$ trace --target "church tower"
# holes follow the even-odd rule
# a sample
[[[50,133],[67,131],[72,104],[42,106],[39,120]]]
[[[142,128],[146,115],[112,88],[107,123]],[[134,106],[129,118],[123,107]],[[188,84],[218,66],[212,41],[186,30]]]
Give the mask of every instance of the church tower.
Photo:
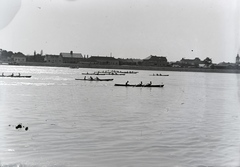
[[[239,54],[237,54],[236,59],[236,63],[237,65],[240,64],[240,59]]]

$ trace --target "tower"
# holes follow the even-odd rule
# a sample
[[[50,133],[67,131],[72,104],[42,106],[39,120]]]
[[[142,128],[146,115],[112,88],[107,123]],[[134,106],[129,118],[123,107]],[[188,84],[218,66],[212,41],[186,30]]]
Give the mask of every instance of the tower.
[[[240,59],[239,54],[237,54],[236,59],[236,63],[237,65],[240,64]]]

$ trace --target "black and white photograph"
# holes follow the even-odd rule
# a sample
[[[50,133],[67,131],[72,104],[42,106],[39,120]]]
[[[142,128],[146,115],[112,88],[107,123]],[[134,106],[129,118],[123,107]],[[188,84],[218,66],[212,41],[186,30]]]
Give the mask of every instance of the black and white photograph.
[[[0,167],[240,167],[240,0],[235,0],[0,0]]]

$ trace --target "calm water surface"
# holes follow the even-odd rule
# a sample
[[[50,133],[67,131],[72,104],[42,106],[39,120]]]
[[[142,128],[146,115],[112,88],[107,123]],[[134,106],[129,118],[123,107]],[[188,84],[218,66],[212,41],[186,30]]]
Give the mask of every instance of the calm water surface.
[[[17,73],[24,75],[32,75],[32,78],[0,78],[0,165],[5,167],[10,166],[26,166],[43,167],[55,166],[70,167],[74,166],[127,167],[191,166],[240,166],[240,74],[201,73],[181,72],[139,71],[137,75],[131,74],[123,76],[98,76],[102,78],[113,78],[115,81],[103,82],[75,81],[75,78],[83,78],[82,72],[91,72],[105,69],[76,69],[53,67],[40,67],[8,66],[0,65],[0,71],[6,74]],[[155,84],[165,84],[164,88],[113,87],[115,83],[124,83],[128,80],[131,83],[147,82],[151,81]],[[13,127],[20,123],[30,128],[27,131]],[[148,76],[154,73],[170,74],[167,77]]]

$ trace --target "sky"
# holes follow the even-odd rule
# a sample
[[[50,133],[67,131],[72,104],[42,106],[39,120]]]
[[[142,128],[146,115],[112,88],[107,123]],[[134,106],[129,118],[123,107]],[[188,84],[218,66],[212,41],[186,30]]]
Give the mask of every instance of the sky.
[[[209,56],[215,63],[224,62],[234,62],[240,47],[240,0],[113,0],[7,0],[0,0],[0,48],[6,50],[16,52],[21,52],[27,55],[33,54],[35,50],[38,54],[42,49],[44,54],[58,54],[61,52],[73,52],[91,56],[112,56],[116,58],[131,58],[144,59],[150,55],[165,56],[168,61],[180,61],[182,58],[191,59],[198,57],[202,60]]]

